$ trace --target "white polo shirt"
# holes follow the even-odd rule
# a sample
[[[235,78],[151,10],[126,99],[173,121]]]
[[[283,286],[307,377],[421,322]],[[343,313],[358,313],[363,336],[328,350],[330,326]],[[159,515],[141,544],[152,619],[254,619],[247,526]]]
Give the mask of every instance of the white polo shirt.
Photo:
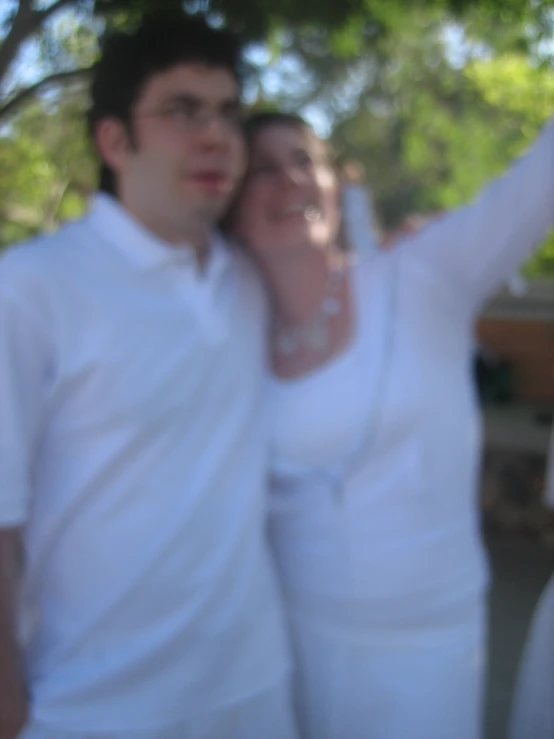
[[[93,732],[155,729],[244,699],[278,682],[288,666],[280,609],[264,536],[266,444],[259,403],[265,367],[265,314],[262,290],[248,261],[215,238],[206,270],[199,274],[190,249],[161,243],[107,196],[97,196],[91,214],[57,233],[9,250],[0,262],[0,526],[23,525],[26,549],[22,612],[22,632],[34,718],[61,729]]]

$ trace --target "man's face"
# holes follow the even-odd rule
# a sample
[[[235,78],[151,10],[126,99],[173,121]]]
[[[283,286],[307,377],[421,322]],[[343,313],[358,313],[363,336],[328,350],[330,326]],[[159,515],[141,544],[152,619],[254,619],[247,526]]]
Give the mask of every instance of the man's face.
[[[132,141],[125,135],[111,161],[105,155],[108,165],[117,173],[118,195],[123,205],[149,228],[164,238],[178,243],[212,227],[225,210],[244,171],[245,155],[240,122],[239,91],[237,81],[227,69],[198,64],[184,64],[150,77],[131,113]]]

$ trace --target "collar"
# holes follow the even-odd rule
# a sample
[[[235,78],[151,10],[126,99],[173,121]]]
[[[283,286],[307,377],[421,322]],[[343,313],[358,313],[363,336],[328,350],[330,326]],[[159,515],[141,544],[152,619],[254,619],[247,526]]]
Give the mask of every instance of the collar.
[[[104,193],[96,193],[93,197],[90,211],[87,220],[90,227],[105,240],[120,251],[138,270],[149,271],[172,264],[183,265],[198,273],[196,257],[193,248],[187,244],[175,245],[165,241],[150,231],[124,209],[116,199]],[[210,242],[208,258],[202,276],[210,279],[215,279],[226,270],[231,260],[230,249],[220,233],[214,232]]]

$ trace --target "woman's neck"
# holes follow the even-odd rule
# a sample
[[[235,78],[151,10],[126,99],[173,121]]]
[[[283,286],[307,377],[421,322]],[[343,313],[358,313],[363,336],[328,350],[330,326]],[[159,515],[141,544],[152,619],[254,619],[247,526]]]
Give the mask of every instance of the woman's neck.
[[[282,325],[294,326],[303,324],[311,318],[323,300],[328,283],[329,267],[334,251],[310,247],[293,254],[261,260],[260,267],[268,287],[275,314]]]

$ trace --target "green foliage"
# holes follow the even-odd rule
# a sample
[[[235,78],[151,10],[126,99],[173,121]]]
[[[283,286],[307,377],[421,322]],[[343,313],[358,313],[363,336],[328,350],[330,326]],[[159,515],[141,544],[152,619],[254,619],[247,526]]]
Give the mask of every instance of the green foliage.
[[[486,181],[503,170],[533,139],[554,105],[554,77],[551,70],[551,45],[541,42],[552,37],[554,0],[529,3],[524,0],[386,0],[184,0],[188,11],[204,13],[215,24],[225,21],[250,40],[269,43],[259,46],[250,97],[273,107],[312,112],[332,129],[332,140],[341,158],[356,160],[364,167],[383,225],[394,228],[408,214],[433,212],[456,207],[470,200]],[[95,167],[81,122],[87,98],[78,87],[44,95],[0,130],[0,244],[19,239],[79,214],[95,180]],[[54,15],[34,29],[41,68],[45,75],[90,66],[98,53],[97,34],[104,27],[130,28],[151,12],[181,8],[182,0],[122,0],[67,0],[64,7],[76,12]],[[554,274],[554,235],[526,267],[528,274]],[[10,38],[9,25],[0,50],[0,83],[3,75],[2,54]],[[12,96],[19,91],[14,84],[2,87]]]
[[[533,255],[526,265],[523,271],[527,277],[547,277],[554,278],[554,232],[552,232],[540,250]]]
[[[366,90],[357,109],[337,125],[333,134],[334,145],[344,157],[355,159],[363,165],[373,190],[378,212],[385,226],[394,229],[406,216],[415,213],[427,214],[454,208],[471,200],[487,181],[504,170],[533,140],[554,109],[554,76],[548,67],[534,63],[522,54],[472,55],[459,68],[449,63],[441,36],[441,27],[431,24],[428,28],[408,34],[391,63],[392,53],[380,67],[374,85]],[[554,236],[526,267],[527,274],[554,274]]]
[[[225,19],[226,24],[242,33],[247,40],[264,40],[270,31],[277,26],[284,28],[318,27],[331,29],[340,27],[366,10],[366,0],[348,0],[344,2],[313,0],[239,0],[187,0],[183,3],[178,0],[156,0],[155,8],[150,0],[95,0],[95,10],[99,15],[116,18],[120,24],[124,18],[134,23],[152,10],[173,12],[183,7],[190,12],[199,12],[217,21]]]
[[[38,232],[54,228],[60,221],[76,217],[82,213],[87,195],[94,187],[96,166],[88,144],[84,129],[83,116],[86,101],[81,95],[67,100],[33,105],[27,108],[0,136],[0,169],[3,175],[0,181],[0,246],[26,238]]]

